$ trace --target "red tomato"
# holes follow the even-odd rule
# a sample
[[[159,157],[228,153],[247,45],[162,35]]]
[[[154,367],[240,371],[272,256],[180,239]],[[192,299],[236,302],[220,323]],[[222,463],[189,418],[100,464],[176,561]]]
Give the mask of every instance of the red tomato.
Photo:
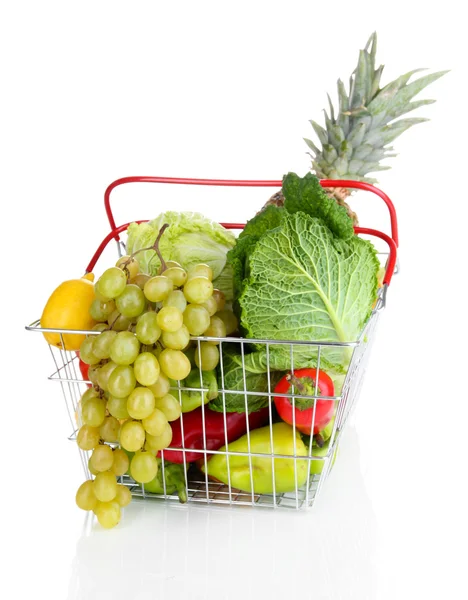
[[[312,432],[312,422],[314,421],[313,430],[314,435],[320,432],[329,422],[335,413],[335,400],[325,400],[301,399],[300,395],[315,395],[315,388],[317,376],[317,369],[306,368],[297,370],[293,374],[289,373],[282,378],[275,387],[275,393],[291,394],[291,388],[294,383],[295,402],[294,411],[296,429],[310,436]],[[275,396],[274,400],[279,416],[287,423],[293,426],[293,407],[291,398]],[[320,370],[318,377],[317,395],[324,396],[334,396],[334,385],[332,380],[324,371]],[[316,402],[316,406],[314,419],[314,406]]]

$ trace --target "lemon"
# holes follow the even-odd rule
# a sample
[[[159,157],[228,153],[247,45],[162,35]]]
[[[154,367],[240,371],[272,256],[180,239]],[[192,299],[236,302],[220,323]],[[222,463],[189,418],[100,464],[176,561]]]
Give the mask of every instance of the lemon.
[[[81,278],[65,281],[57,287],[47,301],[40,320],[41,327],[65,330],[90,330],[96,323],[90,315],[89,310],[92,302],[95,297],[93,281],[95,276],[90,273]],[[79,350],[85,335],[53,332],[44,332],[43,334],[48,344],[71,351]]]

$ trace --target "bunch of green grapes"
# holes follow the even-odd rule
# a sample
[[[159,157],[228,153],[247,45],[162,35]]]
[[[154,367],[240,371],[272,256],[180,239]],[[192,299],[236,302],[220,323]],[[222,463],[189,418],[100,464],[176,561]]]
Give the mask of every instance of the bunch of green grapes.
[[[171,422],[181,417],[181,403],[169,391],[188,376],[194,364],[203,371],[215,370],[220,358],[217,340],[202,342],[192,341],[191,336],[224,337],[237,330],[237,321],[231,310],[225,310],[225,298],[222,292],[213,288],[211,267],[202,263],[186,271],[177,262],[167,262],[159,275],[151,277],[140,272],[136,257],[123,256],[114,267],[107,269],[95,284],[95,298],[90,309],[91,316],[98,322],[95,328],[100,334],[87,336],[80,347],[80,359],[89,366],[89,378],[94,385],[82,395],[80,402],[81,427],[76,438],[81,450],[92,451],[88,467],[95,478],[82,484],[77,493],[76,502],[80,508],[94,511],[101,525],[111,528],[120,521],[120,508],[128,503],[131,497],[128,488],[117,483],[116,478],[128,472],[137,483],[145,484],[155,478],[158,468],[157,453],[170,445],[172,438]],[[133,454],[130,462],[125,451]],[[119,444],[114,450],[109,444]]]

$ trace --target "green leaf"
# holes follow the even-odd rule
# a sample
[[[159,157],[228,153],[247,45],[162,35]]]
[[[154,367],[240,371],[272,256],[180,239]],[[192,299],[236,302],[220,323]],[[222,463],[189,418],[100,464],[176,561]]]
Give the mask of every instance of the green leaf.
[[[251,395],[247,392],[268,392],[268,375],[265,368],[260,369],[255,367],[255,362],[246,351],[244,355],[244,369],[240,344],[223,344],[222,359],[222,369],[218,368],[218,385],[221,390],[237,391],[242,393],[219,393],[218,397],[209,403],[209,408],[222,413],[224,409],[228,412],[248,413],[259,410],[268,405],[268,396]],[[282,375],[281,373],[270,373],[270,388],[272,391]]]
[[[315,121],[311,120],[310,122],[322,145],[323,145],[329,142],[328,134],[326,130],[317,123]]]
[[[377,291],[377,275],[380,265],[374,248],[371,243],[356,236],[346,240],[336,238],[320,220],[300,212],[290,215],[285,213],[281,226],[261,237],[249,258],[250,277],[239,300],[242,324],[249,338],[280,340],[307,340],[335,342],[348,342],[357,340],[371,312]],[[322,349],[322,358],[338,370],[347,368],[350,358],[350,348],[329,346]],[[317,348],[313,346],[294,345],[294,366],[317,359]]]
[[[337,204],[336,200],[329,197],[323,189],[317,177],[309,173],[303,178],[294,173],[289,173],[284,177],[282,190],[285,199],[284,208],[290,213],[302,212],[314,217],[321,219],[338,238],[347,239],[354,236],[353,223],[345,208]]]
[[[320,151],[316,145],[310,139],[304,138],[303,138],[306,143],[311,150],[316,154],[314,155],[319,155],[320,153]]]
[[[237,298],[241,294],[244,277],[248,276],[246,259],[257,242],[265,232],[278,226],[281,220],[283,209],[273,205],[269,205],[247,222],[246,226],[239,236],[234,247],[228,252],[227,257],[228,263],[232,269],[234,293],[234,297]]]

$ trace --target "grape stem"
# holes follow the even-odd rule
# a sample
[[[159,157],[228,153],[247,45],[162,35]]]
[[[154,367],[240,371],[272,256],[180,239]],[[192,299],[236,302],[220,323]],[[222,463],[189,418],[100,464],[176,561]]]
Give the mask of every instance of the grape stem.
[[[159,247],[159,243],[162,236],[165,231],[170,225],[166,222],[160,229],[157,237],[153,245],[149,247],[144,248],[137,250],[131,254],[127,260],[121,265],[124,269],[132,260],[138,253],[145,251],[154,250],[156,253],[161,263],[161,273],[166,269],[166,264],[161,254]]]

